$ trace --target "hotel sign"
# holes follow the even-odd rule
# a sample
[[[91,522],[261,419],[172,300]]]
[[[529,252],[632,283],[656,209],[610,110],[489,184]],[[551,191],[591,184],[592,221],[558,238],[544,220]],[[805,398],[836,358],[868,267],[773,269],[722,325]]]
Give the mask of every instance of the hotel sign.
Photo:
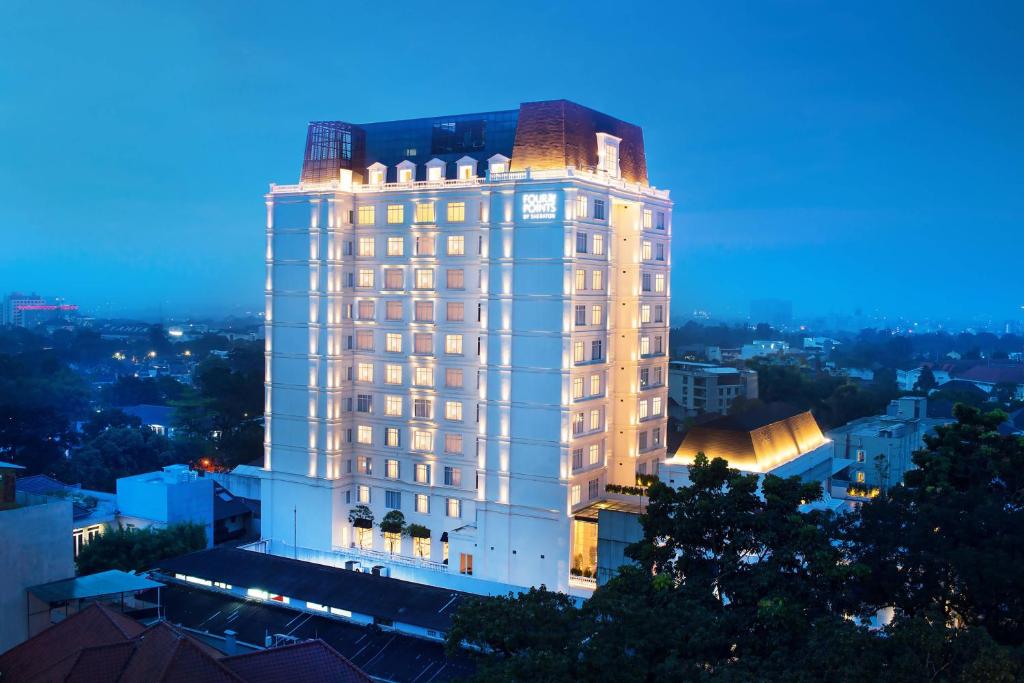
[[[557,193],[551,192],[543,193],[526,193],[522,194],[522,218],[525,220],[551,220],[556,218],[557,210]]]

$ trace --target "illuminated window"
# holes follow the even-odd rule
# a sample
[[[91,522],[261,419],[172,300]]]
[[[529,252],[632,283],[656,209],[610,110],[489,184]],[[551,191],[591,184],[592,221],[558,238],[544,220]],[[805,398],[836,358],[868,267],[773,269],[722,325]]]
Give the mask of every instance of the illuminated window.
[[[447,254],[450,256],[459,256],[464,255],[465,251],[464,242],[464,236],[460,235],[452,235],[447,237]]]
[[[596,233],[593,237],[593,254],[598,255],[603,255],[604,251],[604,236]]]
[[[365,456],[357,456],[357,471],[359,474],[372,475],[372,463],[371,459]]]
[[[375,222],[375,207],[371,205],[372,206],[362,206],[358,208],[358,224],[363,225],[373,225]]]
[[[424,494],[416,494],[415,499],[415,512],[423,514],[429,514],[429,497]],[[427,538],[422,540],[428,540]]]
[[[445,386],[449,388],[461,388],[463,385],[463,370],[456,368],[447,368],[445,371]]]
[[[388,364],[386,367],[386,371],[385,380],[386,384],[400,385],[402,382],[402,365]]]
[[[600,444],[593,444],[589,446],[588,453],[589,465],[595,465],[599,463],[600,457]]]
[[[414,537],[412,538],[413,546],[413,556],[422,559],[430,559],[430,538]]]
[[[573,415],[572,422],[572,431],[574,435],[582,434],[584,430],[585,416],[583,412],[580,412]]]
[[[359,330],[356,334],[356,346],[357,350],[370,351],[374,350],[373,336],[373,332],[369,330]]]
[[[465,202],[449,202],[447,205],[447,222],[463,222],[465,219]]]
[[[434,205],[432,202],[416,203],[415,216],[415,221],[418,223],[433,223],[435,220],[435,214]]]
[[[656,416],[661,414],[662,410],[662,397],[654,397],[651,402],[651,413]]]
[[[448,517],[455,518],[461,518],[461,500],[456,498],[448,498],[446,501],[446,513]]]
[[[374,256],[374,238],[370,237],[360,237],[358,241],[358,255],[370,257]]]
[[[578,505],[581,501],[581,488],[579,484],[574,484],[571,488],[571,505]]]
[[[435,239],[431,236],[419,236],[415,238],[415,255],[420,256],[435,256]]]
[[[458,401],[445,401],[445,419],[452,421],[462,421],[462,403]]]
[[[648,304],[641,304],[641,323],[651,323],[651,306]]]
[[[416,322],[434,322],[434,306],[432,301],[417,301],[415,304],[414,311],[415,315],[414,318]]]
[[[582,194],[578,194],[576,198],[576,218],[586,218],[588,213],[588,200],[586,196]]]
[[[434,182],[439,181],[444,179],[444,173],[445,163],[437,159],[433,159],[429,162],[427,162],[427,180]]]
[[[590,376],[590,393],[593,397],[601,394],[601,379],[600,375],[595,374]]]
[[[601,415],[600,410],[596,409],[590,411],[590,427],[589,427],[591,431],[599,429],[601,425]]]
[[[445,453],[462,455],[463,451],[463,438],[461,434],[450,434],[445,434]]]
[[[387,427],[385,430],[385,446],[396,448],[400,446],[400,429],[396,427]],[[397,474],[393,477],[397,479]]]
[[[856,461],[859,463],[864,463],[866,458],[865,451],[863,450],[857,450],[856,455]]]
[[[665,276],[663,273],[655,274],[655,286],[654,291],[658,293],[663,293],[665,290]]]
[[[445,466],[443,474],[443,481],[445,486],[460,487],[461,485],[461,469],[449,466]]]
[[[402,256],[404,253],[404,238],[400,237],[389,237],[387,240],[387,256]]]
[[[358,382],[373,383],[373,363],[357,363],[357,378]]]
[[[402,416],[402,406],[403,400],[401,396],[395,395],[387,395],[385,398],[385,415],[390,416]]]
[[[648,209],[644,209],[642,214],[643,226],[644,229],[648,229],[652,228],[652,210]]]
[[[584,394],[584,379],[581,377],[577,377],[573,379],[572,388],[572,399],[581,399]]]
[[[596,304],[591,306],[591,325],[601,325],[603,317],[603,309],[601,305]]]
[[[399,333],[386,333],[386,351],[396,353],[400,353],[402,350],[402,335]]]
[[[358,302],[358,318],[361,320],[371,320],[375,317],[374,312],[375,306],[373,301],[363,300]]]
[[[424,387],[433,387],[433,373],[432,368],[426,367],[419,367],[415,369],[414,381],[415,386]]]
[[[388,301],[386,304],[386,319],[390,321],[398,321],[402,320],[403,315],[402,302],[398,301]]]
[[[864,483],[866,478],[865,476],[865,472],[863,471],[857,471],[856,474],[856,479],[857,483]]]
[[[453,290],[459,290],[464,289],[464,273],[463,269],[448,269],[446,275],[447,283],[447,288]]]
[[[372,428],[367,425],[359,425],[357,428],[357,443],[369,445],[372,444]]]
[[[415,465],[414,478],[415,482],[423,484],[430,484],[430,478],[431,464],[419,463]]]
[[[448,302],[446,305],[446,318],[448,321],[459,322],[464,321],[464,304],[461,302]]]
[[[362,288],[372,288],[374,285],[374,273],[373,269],[360,269],[358,273],[358,286]]]
[[[392,204],[387,206],[387,220],[388,224],[399,224],[404,222],[404,205],[400,204]]]
[[[399,479],[399,461],[395,459],[385,459],[385,469],[384,474],[386,478],[393,479]]]
[[[415,269],[415,285],[417,289],[433,289],[434,285],[434,271],[431,269]]]
[[[583,341],[575,341],[573,345],[573,359],[575,363],[582,363],[585,359],[585,346]]]
[[[651,260],[653,255],[652,252],[652,245],[651,241],[647,240],[642,240],[642,260]]]
[[[641,356],[650,354],[650,338],[647,336],[642,336],[640,339],[640,352]]]
[[[460,574],[469,575],[473,575],[473,558],[472,554],[460,553]],[[447,555],[447,550],[448,546],[446,542],[443,546],[444,555]],[[443,559],[447,560],[447,556]]]
[[[403,289],[403,271],[398,268],[389,268],[385,270],[385,289]]]
[[[648,401],[646,399],[639,401],[639,418],[644,419],[648,416],[649,406]]]
[[[592,273],[592,289],[597,290],[603,289],[603,271],[599,270],[593,270]]]
[[[422,430],[414,430],[413,449],[419,451],[431,451],[433,444],[433,436],[430,431]]]
[[[365,485],[359,485],[357,488],[357,499],[359,503],[368,504],[371,502],[370,494],[370,490],[369,486]],[[372,531],[367,529],[364,531]],[[361,545],[360,547],[365,547]]]
[[[575,286],[577,291],[584,291],[586,288],[586,271],[583,269],[577,269],[575,276]]]
[[[461,355],[462,353],[463,335],[450,334],[445,336],[445,350],[447,354]]]
[[[429,333],[416,333],[414,336],[414,353],[424,355],[433,353],[433,335]]]

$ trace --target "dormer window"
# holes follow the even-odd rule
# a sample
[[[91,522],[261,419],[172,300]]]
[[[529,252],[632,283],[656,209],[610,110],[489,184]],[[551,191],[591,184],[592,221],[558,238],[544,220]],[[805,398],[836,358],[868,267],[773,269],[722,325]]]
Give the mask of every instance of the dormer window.
[[[488,159],[488,170],[491,175],[508,172],[510,159],[502,154],[496,154]]]
[[[619,150],[621,139],[612,135],[605,133],[597,133],[598,157],[598,170],[612,177],[620,177]]]
[[[434,158],[426,163],[427,175],[427,180],[434,182],[445,180],[445,169],[446,163],[440,159]]]
[[[376,162],[368,167],[368,185],[382,185],[385,183],[386,171],[386,166],[380,162]]]
[[[415,179],[415,164],[407,159],[397,165],[397,182],[402,183],[412,183]]]
[[[456,162],[457,164],[457,177],[461,180],[469,180],[476,177],[477,161],[469,156],[464,156]]]

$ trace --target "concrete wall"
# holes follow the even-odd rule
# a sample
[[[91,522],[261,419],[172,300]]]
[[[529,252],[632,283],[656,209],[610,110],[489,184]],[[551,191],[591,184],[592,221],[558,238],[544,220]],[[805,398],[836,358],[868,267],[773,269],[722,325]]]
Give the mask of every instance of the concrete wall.
[[[27,638],[27,587],[73,577],[75,572],[72,542],[72,505],[70,501],[60,500],[0,511],[0,540],[4,544],[0,555],[0,652],[6,651]],[[19,496],[19,501],[31,498]]]

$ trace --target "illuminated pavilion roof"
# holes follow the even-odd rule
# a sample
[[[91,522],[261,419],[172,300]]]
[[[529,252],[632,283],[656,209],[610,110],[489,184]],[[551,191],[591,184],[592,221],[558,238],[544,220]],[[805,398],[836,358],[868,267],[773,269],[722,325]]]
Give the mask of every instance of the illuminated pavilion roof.
[[[766,472],[821,446],[827,442],[812,414],[783,403],[770,403],[738,415],[725,416],[690,428],[676,452],[672,454],[669,463],[682,461],[685,465],[691,463],[696,454],[702,452],[710,459],[720,457],[728,461],[730,466],[747,471]]]

